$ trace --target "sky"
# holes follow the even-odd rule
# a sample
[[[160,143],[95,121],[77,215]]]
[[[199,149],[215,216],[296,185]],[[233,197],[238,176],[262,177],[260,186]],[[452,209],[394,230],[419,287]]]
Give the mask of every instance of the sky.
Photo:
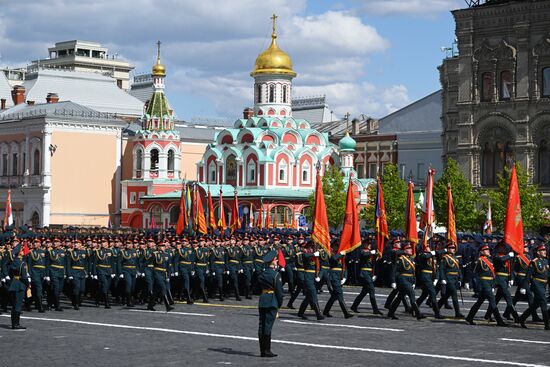
[[[293,97],[326,95],[328,105],[338,118],[349,112],[353,117],[360,114],[380,118],[439,89],[438,68],[446,54],[440,48],[451,46],[454,39],[454,23],[450,10],[466,7],[462,0],[274,0],[267,1],[245,0],[50,0],[0,0],[0,66],[22,66],[35,59],[47,57],[47,49],[56,42],[77,39],[101,42],[110,52],[135,64],[135,74],[149,73],[156,58],[156,40],[162,40],[162,62],[167,66],[166,93],[179,119],[216,118],[234,120],[240,117],[243,109],[253,103],[253,80],[249,75],[257,55],[269,46],[271,30],[270,15],[278,14],[278,45],[292,57],[297,76],[293,82]]]

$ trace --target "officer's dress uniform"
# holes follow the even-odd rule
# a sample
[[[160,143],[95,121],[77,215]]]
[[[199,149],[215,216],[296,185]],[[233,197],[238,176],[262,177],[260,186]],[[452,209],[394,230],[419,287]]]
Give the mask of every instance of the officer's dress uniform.
[[[402,254],[398,258],[391,274],[392,283],[396,284],[398,293],[397,297],[393,300],[389,309],[388,317],[396,319],[395,312],[398,306],[407,295],[411,303],[411,307],[418,320],[423,317],[416,303],[416,298],[414,288],[416,281],[415,273],[416,267],[413,257],[406,254]]]
[[[146,248],[143,252],[143,259],[144,263],[143,270],[144,268],[143,275],[144,273],[145,286],[147,294],[147,298],[149,299],[153,296],[154,288],[154,274],[155,260],[154,249]]]
[[[43,295],[43,283],[45,278],[47,277],[46,272],[48,264],[47,263],[48,259],[46,251],[43,249],[34,249],[30,251],[27,257],[28,265],[29,272],[31,277],[31,287],[36,309],[40,312],[44,312],[42,301]]]
[[[253,256],[254,251],[253,247],[248,245],[243,245],[241,252],[241,261],[243,273],[244,285],[244,291],[246,299],[251,299],[252,294],[252,290],[251,288],[252,284],[252,280],[254,272],[254,254]]]
[[[339,254],[331,254],[329,258],[329,264],[330,268],[329,273],[330,283],[331,287],[329,288],[331,296],[327,302],[323,311],[323,316],[332,317],[330,311],[335,301],[338,301],[345,318],[349,318],[354,316],[348,310],[345,301],[344,301],[342,285],[346,280],[345,259],[345,255]]]
[[[499,301],[504,298],[506,302],[506,308],[503,314],[504,317],[508,318],[510,314],[513,316],[515,322],[519,322],[519,316],[514,306],[512,297],[509,288],[509,282],[512,278],[511,269],[511,258],[508,254],[502,255],[498,254],[493,257],[494,267],[496,275],[495,280],[495,285],[496,291],[495,302],[498,306]],[[488,310],[485,319],[490,317]]]
[[[418,254],[416,264],[418,277],[417,282],[422,289],[421,295],[416,302],[417,306],[420,306],[424,299],[428,298],[430,304],[434,312],[436,320],[444,317],[440,313],[440,311],[436,297],[436,292],[434,284],[435,279],[439,281],[437,274],[436,252],[427,250]]]
[[[53,302],[56,311],[63,311],[60,305],[60,296],[63,289],[64,280],[66,276],[67,272],[67,262],[66,251],[63,249],[58,248],[54,249],[50,249],[48,252],[48,262],[47,275],[50,279],[50,289],[51,295]]]
[[[170,255],[164,251],[158,250],[153,253],[154,259],[153,275],[154,283],[154,294],[149,298],[148,310],[155,311],[154,306],[156,302],[156,298],[159,296],[164,303],[167,311],[174,309],[170,305],[167,293],[167,279],[171,271],[172,264],[171,263]]]
[[[321,313],[320,308],[318,303],[317,290],[315,285],[316,267],[316,262],[314,258],[313,254],[304,252],[302,255],[304,263],[304,283],[305,297],[301,304],[299,308],[298,317],[305,319],[307,319],[304,314],[308,305],[313,309],[315,313],[318,320],[324,319]]]
[[[292,295],[294,290],[295,284],[295,277],[296,279],[295,271],[296,265],[295,267],[295,262],[296,252],[294,248],[293,244],[289,244],[287,243],[281,248],[285,262],[284,272],[285,274],[284,278],[288,285],[288,293]]]
[[[9,274],[11,281],[8,291],[10,300],[12,304],[11,319],[12,329],[25,329],[20,326],[20,317],[24,300],[26,293],[26,289],[30,286],[29,282],[30,278],[28,271],[27,265],[21,257],[16,255],[19,251],[16,246],[12,262],[9,267]]]
[[[531,261],[527,272],[526,279],[529,282],[531,290],[533,294],[533,302],[525,312],[521,315],[520,320],[522,327],[525,327],[525,322],[529,315],[534,314],[537,308],[541,309],[546,330],[550,330],[550,326],[547,301],[545,293],[545,289],[550,275],[550,271],[548,259],[537,257]]]
[[[186,299],[188,304],[192,304],[193,300],[191,294],[191,280],[194,273],[194,270],[196,258],[196,254],[192,247],[187,246],[181,248],[177,250],[176,258],[175,262],[177,263],[178,275],[180,282],[185,294]]]
[[[283,302],[283,288],[280,273],[269,267],[258,276],[259,285],[261,288],[261,294],[259,298],[259,324],[258,333],[261,355],[263,357],[273,357],[277,356],[271,352],[271,338],[272,328],[276,319],[277,313]],[[265,260],[266,263],[272,262],[276,255],[274,250],[270,254],[266,255]]]
[[[123,249],[121,252],[121,261],[120,265],[121,271],[121,275],[124,282],[125,287],[124,287],[127,304],[128,307],[134,307],[133,296],[135,292],[137,276],[139,264],[139,255],[137,250],[133,249]]]
[[[286,308],[294,309],[293,303],[297,298],[305,289],[305,273],[303,257],[303,252],[299,251],[296,251],[295,259],[296,273],[296,285],[289,301]]]
[[[458,299],[458,291],[461,285],[462,276],[460,260],[457,256],[449,253],[443,255],[440,266],[441,266],[441,280],[445,285],[445,292],[437,305],[441,308],[446,302],[451,297],[454,310],[455,310],[455,317],[460,318],[465,317],[461,314]]]
[[[224,301],[224,274],[226,270],[226,250],[222,247],[213,247],[212,250],[210,260],[211,269],[210,269],[212,276],[214,280],[214,287],[219,291],[219,297],[220,301]]]
[[[513,302],[514,306],[524,295],[527,300],[529,307],[533,302],[533,294],[530,287],[529,283],[526,277],[529,266],[530,265],[531,257],[530,255],[526,253],[525,258],[520,256],[517,257],[514,263],[514,279],[516,287],[516,291],[513,297]],[[533,322],[540,322],[544,321],[537,315],[536,310],[531,314]]]
[[[108,293],[111,286],[111,282],[115,275],[114,270],[114,264],[115,262],[113,253],[111,249],[107,248],[101,248],[94,251],[94,271],[93,275],[97,277],[98,285],[99,297],[103,298],[105,304],[105,308],[110,308],[109,296]]]
[[[479,282],[479,293],[477,301],[475,302],[465,320],[470,324],[474,324],[473,320],[477,312],[484,301],[488,299],[489,305],[489,309],[488,307],[489,314],[493,314],[499,326],[506,326],[506,324],[503,320],[498,310],[493,292],[495,273],[492,261],[487,257],[481,255],[474,265],[474,273],[478,276]]]
[[[229,273],[229,278],[234,289],[237,302],[242,300],[239,293],[239,274],[241,271],[241,252],[239,246],[231,246],[227,248],[227,270]]]
[[[8,273],[6,269],[6,265],[7,251],[4,249],[0,249],[0,311],[6,311],[8,302],[8,295],[7,290],[10,286],[6,286],[6,276],[8,276]]]
[[[206,289],[206,277],[209,271],[209,248],[199,247],[195,249],[196,262],[195,263],[195,272],[198,284],[197,285],[197,290],[199,297],[202,297],[204,303],[208,303],[208,299]]]
[[[329,292],[333,291],[331,289],[330,274],[329,275],[330,267],[329,261],[330,255],[325,249],[319,249],[319,258],[320,268],[318,274],[319,281],[317,282],[316,287],[320,293],[324,284],[326,284]]]
[[[72,304],[74,309],[78,310],[81,304],[83,295],[84,295],[86,288],[85,284],[88,268],[88,260],[86,250],[73,249],[68,251],[68,271],[69,279],[72,284]]]
[[[365,248],[361,248],[358,253],[359,261],[359,280],[362,287],[361,291],[352,304],[351,309],[358,314],[358,307],[368,293],[373,312],[375,314],[382,315],[378,308],[375,292],[374,277],[373,273],[376,260],[376,250],[369,250]]]

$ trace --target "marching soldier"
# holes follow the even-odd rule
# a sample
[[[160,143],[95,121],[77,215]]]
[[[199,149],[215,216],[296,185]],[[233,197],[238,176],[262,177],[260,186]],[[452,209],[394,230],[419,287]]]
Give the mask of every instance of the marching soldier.
[[[31,278],[31,288],[33,297],[35,302],[35,306],[39,313],[45,313],[42,301],[43,295],[43,282],[47,279],[46,273],[47,263],[46,250],[42,246],[41,242],[38,239],[33,242],[33,248],[30,252],[27,258],[28,262],[28,267]]]
[[[171,271],[171,261],[170,256],[166,251],[166,244],[162,242],[158,245],[159,249],[153,253],[154,259],[153,275],[154,283],[154,291],[149,299],[149,303],[147,309],[151,311],[155,311],[154,306],[156,302],[156,298],[160,297],[164,303],[167,312],[173,310],[173,307],[170,305],[167,294],[167,283],[166,281]]]
[[[250,244],[249,238],[245,236],[241,250],[241,261],[243,273],[244,283],[244,290],[246,299],[252,299],[252,289],[251,289],[254,270],[254,248]]]
[[[522,296],[526,296],[529,307],[533,302],[533,293],[532,293],[528,282],[526,278],[527,273],[531,259],[531,256],[529,250],[529,246],[525,243],[524,250],[524,257],[518,255],[514,264],[514,276],[516,288],[515,294],[513,298],[514,306],[521,297]],[[537,314],[536,310],[531,314],[533,322],[541,322],[543,321]],[[502,316],[506,317],[506,313]]]
[[[460,311],[457,293],[461,286],[462,277],[460,260],[456,254],[456,245],[452,242],[447,245],[448,252],[442,257],[441,266],[441,281],[444,286],[445,284],[445,292],[437,304],[440,309],[447,301],[451,297],[456,319],[457,318],[464,318]]]
[[[125,286],[125,290],[126,302],[127,307],[134,307],[133,296],[135,292],[137,275],[138,271],[139,261],[139,256],[138,252],[134,247],[133,241],[128,240],[126,243],[126,248],[121,250],[121,261],[120,265],[121,269],[121,273],[119,276],[124,282]]]
[[[281,249],[283,256],[285,260],[285,264],[284,271],[285,275],[284,279],[285,279],[288,285],[288,293],[292,295],[294,290],[295,284],[295,250],[292,237],[288,236],[287,238],[287,242],[283,245]]]
[[[11,281],[8,293],[12,304],[11,317],[12,330],[22,330],[27,329],[20,325],[20,316],[22,311],[23,301],[26,295],[26,291],[30,285],[31,280],[26,262],[23,259],[23,250],[21,244],[17,243],[15,244],[12,255],[13,260],[9,267],[9,274]]]
[[[436,297],[436,293],[435,286],[439,280],[437,274],[436,251],[427,248],[417,255],[418,260],[416,264],[418,271],[418,282],[422,290],[421,296],[417,299],[416,303],[418,308],[426,297],[429,297],[429,303],[433,309],[436,320],[445,318],[440,313],[440,311]]]
[[[78,238],[75,242],[75,248],[70,250],[68,256],[68,278],[72,285],[72,305],[75,310],[79,310],[82,300],[84,294],[86,289],[85,282],[87,276],[88,262],[87,252],[82,247],[81,241]]]
[[[211,274],[214,280],[214,287],[218,290],[219,294],[219,300],[224,302],[224,274],[226,270],[226,251],[224,247],[221,247],[221,241],[216,241],[215,247],[212,248],[210,259],[211,269],[210,268]]]
[[[53,248],[48,251],[48,268],[47,277],[49,278],[51,297],[56,311],[64,311],[60,306],[60,295],[63,289],[64,279],[66,278],[67,270],[66,252],[61,246],[61,242],[58,238],[54,238]]]
[[[198,284],[199,296],[202,296],[203,300],[203,303],[208,303],[208,300],[206,288],[206,278],[209,273],[209,254],[210,252],[208,247],[205,247],[206,243],[202,238],[198,245],[195,239],[193,245],[195,253],[196,258],[195,269],[195,273],[198,280]]]
[[[327,302],[324,309],[323,314],[326,317],[333,317],[330,313],[333,303],[337,300],[346,319],[353,317],[354,315],[348,311],[346,304],[344,300],[342,286],[346,280],[345,257],[345,252],[343,251],[339,253],[329,255],[329,264],[330,268],[329,272],[330,280],[330,288],[331,297]],[[337,245],[333,247],[333,252],[337,253],[338,249]]]
[[[111,282],[115,275],[113,270],[114,266],[114,258],[112,250],[109,247],[109,243],[106,239],[102,239],[101,248],[95,250],[93,255],[94,269],[92,274],[97,281],[99,286],[98,299],[96,299],[96,304],[99,304],[100,297],[104,299],[105,308],[110,309],[109,295],[108,294],[111,286]]]
[[[377,256],[377,250],[371,249],[371,241],[367,239],[368,240],[364,240],[363,248],[360,249],[359,254],[359,268],[360,270],[359,277],[362,287],[360,294],[355,299],[350,309],[356,313],[359,313],[358,308],[361,302],[368,293],[373,312],[373,314],[382,315],[378,308],[375,293],[375,288],[374,284],[376,277],[373,272]]]
[[[236,245],[235,239],[231,239],[228,247],[227,248],[227,271],[233,287],[235,292],[236,300],[241,302],[241,298],[239,292],[239,274],[243,272],[241,266],[241,256],[242,256],[240,247]]]
[[[535,259],[531,260],[526,276],[526,282],[529,282],[533,296],[533,301],[527,310],[520,316],[520,323],[523,328],[526,328],[525,322],[529,315],[534,314],[537,308],[540,308],[542,313],[545,327],[545,330],[550,330],[550,326],[547,302],[545,292],[545,288],[550,274],[550,270],[547,257],[547,251],[544,245],[542,244],[537,247],[537,255]]]
[[[278,265],[277,260],[277,252],[274,249],[263,257],[264,264],[268,264],[268,268],[259,275],[258,280],[261,290],[258,307],[259,307],[259,326],[258,333],[261,357],[276,357],[277,355],[271,352],[271,332],[279,309],[283,302],[283,293],[281,277],[277,269]]]
[[[323,320],[324,317],[321,313],[317,296],[317,290],[315,284],[316,273],[317,271],[315,258],[318,258],[320,254],[318,250],[314,252],[311,247],[312,242],[308,248],[305,248],[302,252],[302,256],[304,264],[304,285],[305,297],[299,308],[298,317],[306,320],[305,311],[308,305],[313,309],[318,320]]]
[[[305,274],[303,255],[303,248],[298,248],[295,253],[296,278],[296,286],[287,305],[287,308],[294,309],[293,303],[297,298],[305,289]],[[304,245],[303,241],[299,240],[299,244],[296,246]]]
[[[183,289],[186,298],[187,304],[193,304],[193,300],[191,294],[191,281],[194,270],[196,258],[196,253],[186,240],[183,245],[177,250],[176,257],[177,266],[180,285]]]

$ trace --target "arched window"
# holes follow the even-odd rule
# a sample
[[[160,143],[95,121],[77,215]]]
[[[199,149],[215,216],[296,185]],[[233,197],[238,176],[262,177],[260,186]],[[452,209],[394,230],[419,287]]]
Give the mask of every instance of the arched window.
[[[208,169],[208,173],[209,183],[216,183],[216,166],[214,162],[213,161],[209,164]]]
[[[550,97],[550,67],[547,67],[542,70],[542,93],[543,97]]]
[[[159,205],[155,205],[151,210],[150,217],[150,228],[161,228],[163,224],[162,221],[162,210],[160,206]]]
[[[38,212],[34,211],[31,217],[31,224],[34,228],[38,228],[40,224],[40,220]]]
[[[497,186],[498,175],[502,173],[505,166],[511,167],[514,160],[514,155],[510,139],[506,131],[499,127],[495,127],[491,131],[488,136],[484,137],[482,145],[481,160],[481,184],[484,186]]]
[[[256,166],[255,162],[251,160],[252,161],[249,161],[247,168],[247,182],[254,182],[256,179]]]
[[[283,86],[283,103],[287,103],[287,92],[288,94],[287,90],[288,86]]]
[[[12,156],[12,174],[13,176],[17,176],[18,174],[18,155],[17,153],[13,153]]]
[[[171,148],[168,152],[167,159],[168,159],[167,164],[167,168],[168,172],[172,173],[174,172],[175,162],[174,152]]]
[[[261,101],[261,93],[262,87],[261,89],[261,84],[256,84],[256,94],[255,99],[256,103],[260,103]]]
[[[33,175],[39,175],[40,173],[40,151],[37,149],[35,149],[33,155]]]
[[[269,88],[269,102],[271,103],[275,102],[275,85],[270,85]]]
[[[500,100],[509,100],[512,98],[513,90],[512,86],[513,82],[512,77],[512,73],[508,70],[501,72],[500,77]]]
[[[281,161],[279,165],[279,181],[284,182],[286,182],[287,178],[287,165],[285,161]]]
[[[2,174],[3,176],[7,176],[8,174],[8,154],[6,153],[2,153]]]
[[[539,181],[539,184],[546,186],[550,185],[550,153],[549,144],[547,140],[543,140],[539,143],[538,154],[538,165],[537,169]]]
[[[175,225],[177,222],[179,217],[180,209],[178,205],[174,205],[170,210],[170,214],[169,223],[171,225]]]
[[[158,149],[155,148],[150,151],[150,169],[151,171],[155,171],[158,169],[159,157],[159,153]]]
[[[236,186],[237,182],[237,164],[235,155],[229,155],[226,160],[226,178],[225,183],[231,185]]]
[[[141,149],[138,149],[136,152],[136,169],[137,171],[141,171],[142,169],[142,165],[143,153]]]
[[[303,164],[302,169],[302,182],[305,183],[309,183],[310,179],[310,165],[308,161],[307,161]]]
[[[485,102],[489,102],[492,101],[493,97],[493,92],[494,94],[493,87],[494,85],[493,76],[491,72],[483,72],[482,75],[481,101]]]

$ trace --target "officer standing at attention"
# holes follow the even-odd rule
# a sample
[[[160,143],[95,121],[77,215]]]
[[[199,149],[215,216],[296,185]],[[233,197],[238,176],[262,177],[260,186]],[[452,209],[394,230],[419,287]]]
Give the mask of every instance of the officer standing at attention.
[[[27,287],[30,285],[30,276],[28,272],[27,264],[23,260],[23,252],[21,244],[17,244],[13,250],[13,260],[9,267],[9,275],[12,280],[8,291],[9,297],[12,303],[11,317],[12,329],[15,330],[23,330],[27,328],[20,326],[20,317]]]
[[[36,308],[40,313],[45,313],[42,301],[43,291],[43,281],[46,280],[46,272],[47,264],[46,251],[42,245],[40,240],[36,239],[33,244],[33,249],[30,251],[28,259],[28,266],[31,277],[32,294],[35,302]]]
[[[271,352],[271,333],[277,314],[278,310],[281,306],[283,302],[283,288],[280,273],[276,270],[278,266],[277,255],[277,251],[273,250],[266,254],[263,258],[264,263],[269,265],[258,277],[258,282],[261,289],[261,294],[259,300],[259,326],[258,333],[261,355],[261,357],[276,357],[277,355]]]

